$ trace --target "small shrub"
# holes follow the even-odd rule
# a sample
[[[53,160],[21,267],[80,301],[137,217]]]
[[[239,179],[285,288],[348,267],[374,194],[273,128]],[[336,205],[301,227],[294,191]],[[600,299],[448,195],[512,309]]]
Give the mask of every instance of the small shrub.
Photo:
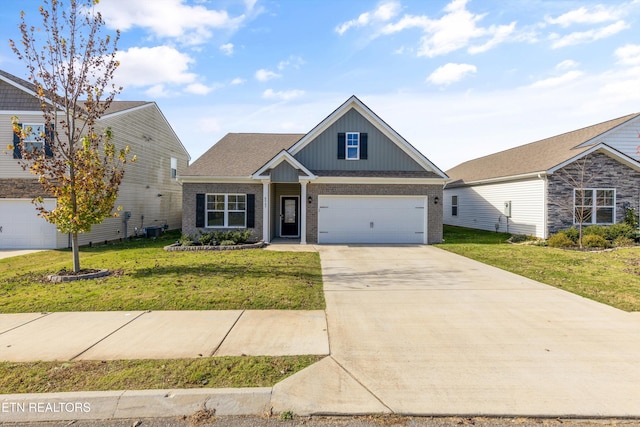
[[[584,236],[591,235],[596,235],[602,237],[606,239],[608,234],[607,227],[598,225],[592,225],[583,228],[583,239],[584,241]]]
[[[220,242],[220,246],[231,246],[236,244],[237,243],[232,240],[224,240]]]
[[[635,229],[630,225],[626,223],[617,223],[619,224],[614,224],[610,226],[606,227],[607,235],[605,236],[607,240],[614,241],[619,238],[622,237],[633,240],[635,236]]]
[[[202,232],[201,230],[200,234],[199,241],[202,245],[214,245],[215,241],[214,236],[215,232]]]
[[[248,239],[249,239],[251,235],[251,231],[246,229],[244,230],[239,230],[232,232],[232,238],[229,240],[233,240],[237,243],[246,243]]]
[[[609,242],[602,236],[597,234],[588,234],[583,237],[583,246],[590,248],[605,248],[609,246]]]
[[[634,240],[623,236],[619,236],[613,241],[613,245],[616,247],[625,247],[634,246],[635,244]]]
[[[571,227],[571,228],[565,230],[561,230],[575,243],[577,243],[579,239],[579,230],[575,227]]]
[[[548,240],[548,246],[553,247],[562,248],[574,246],[575,242],[570,238],[567,235],[563,230],[551,236]]]
[[[183,233],[178,241],[182,246],[190,246],[194,245],[195,242],[192,236],[187,234]]]
[[[512,243],[521,243],[530,240],[528,235],[523,234],[515,234],[511,236],[509,240]]]
[[[626,209],[625,207],[624,223],[628,224],[631,228],[636,229],[638,228],[639,224],[638,216],[634,208],[627,207]]]

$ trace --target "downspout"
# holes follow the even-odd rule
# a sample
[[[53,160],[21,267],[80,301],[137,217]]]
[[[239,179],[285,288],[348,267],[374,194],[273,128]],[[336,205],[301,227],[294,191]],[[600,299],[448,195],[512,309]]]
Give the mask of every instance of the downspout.
[[[543,230],[544,234],[543,235],[546,240],[549,237],[548,230],[548,196],[549,198],[548,191],[548,179],[546,174],[539,173],[538,176],[539,179],[543,180]]]

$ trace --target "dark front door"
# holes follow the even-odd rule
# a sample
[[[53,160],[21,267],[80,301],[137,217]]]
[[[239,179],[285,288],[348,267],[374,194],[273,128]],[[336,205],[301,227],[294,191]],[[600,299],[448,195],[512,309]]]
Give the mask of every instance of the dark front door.
[[[281,202],[281,237],[296,237],[300,234],[298,233],[299,225],[298,197],[282,197]]]

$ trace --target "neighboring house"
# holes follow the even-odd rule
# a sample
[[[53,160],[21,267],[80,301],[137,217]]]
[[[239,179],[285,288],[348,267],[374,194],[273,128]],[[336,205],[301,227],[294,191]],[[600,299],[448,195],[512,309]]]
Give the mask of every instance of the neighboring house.
[[[357,97],[353,96],[306,134],[228,134],[179,175],[179,180],[183,185],[183,233],[195,235],[199,232],[245,228],[252,229],[254,239],[268,242],[277,237],[299,239],[300,243],[433,243],[442,241],[442,190],[447,176],[360,101]]]
[[[598,224],[607,225],[623,221],[625,207],[640,208],[640,168],[638,149],[640,142],[640,112],[462,163],[446,172],[451,178],[444,191],[444,224],[496,231],[503,231],[546,238],[551,234],[580,222],[574,215],[576,208],[586,210],[584,225]]]
[[[148,226],[167,226],[171,229],[181,228],[182,213],[181,209],[182,189],[176,178],[178,170],[188,167],[190,157],[157,105],[152,102],[115,101],[97,124],[98,128],[111,127],[117,147],[131,146],[131,154],[137,156],[137,162],[127,164],[116,205],[123,207],[119,218],[107,218],[102,224],[94,225],[90,233],[81,233],[78,238],[81,245],[114,240],[131,236]],[[55,226],[38,216],[31,199],[40,196],[45,197],[45,205],[49,210],[57,204],[54,198],[47,198],[34,175],[19,166],[20,151],[18,146],[13,151],[7,148],[15,143],[17,138],[12,129],[11,116],[17,116],[23,126],[29,125],[36,129],[43,126],[44,121],[38,100],[35,96],[32,84],[0,70],[0,135],[3,135],[0,150],[0,249],[17,248],[65,248],[70,246],[69,236],[58,232]]]

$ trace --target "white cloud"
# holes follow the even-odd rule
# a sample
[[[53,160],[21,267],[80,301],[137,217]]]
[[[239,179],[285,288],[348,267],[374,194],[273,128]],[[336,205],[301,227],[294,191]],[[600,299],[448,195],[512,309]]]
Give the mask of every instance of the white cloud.
[[[570,71],[560,76],[554,77],[549,78],[537,81],[530,85],[529,87],[534,88],[551,88],[566,85],[582,77],[584,73],[580,71],[574,70],[575,71]]]
[[[640,65],[640,45],[628,44],[615,50],[614,54],[618,59],[617,63],[628,65]]]
[[[466,9],[467,0],[453,0],[443,9],[445,13],[440,19],[431,19],[427,16],[418,16],[406,15],[397,22],[388,24],[381,30],[381,34],[391,34],[414,28],[422,29],[424,33],[420,41],[420,46],[417,52],[418,56],[434,57],[465,48],[472,54],[484,52],[510,39],[515,32],[516,22],[512,22],[507,25],[495,25],[484,27],[477,25],[487,14],[475,14]],[[471,45],[472,41],[480,41],[481,44]]]
[[[165,86],[162,84],[156,84],[145,91],[145,94],[151,98],[157,99],[158,98],[165,98],[170,96],[171,94],[170,92],[166,90]]]
[[[283,71],[285,68],[292,67],[295,69],[299,69],[300,67],[306,63],[300,56],[296,56],[292,55],[287,60],[281,61],[279,63],[277,67],[279,71]]]
[[[555,49],[573,45],[591,42],[614,35],[630,27],[625,21],[621,20],[607,26],[580,32],[574,32],[564,36],[558,36],[557,34],[553,34],[551,38],[553,39],[552,48]]]
[[[189,65],[195,61],[188,55],[168,46],[158,46],[156,47],[133,47],[125,51],[117,51],[117,59],[121,62],[115,74],[116,84],[124,87],[131,86],[148,86],[174,84],[179,85],[195,83],[197,75],[189,71]]]
[[[463,64],[449,63],[438,68],[427,77],[427,82],[437,85],[448,85],[461,80],[469,75],[477,72],[477,67],[470,64]]]
[[[139,27],[147,29],[157,37],[164,38],[174,38],[185,44],[194,45],[205,43],[212,35],[212,30],[236,30],[246,19],[246,14],[231,18],[227,11],[209,9],[203,5],[189,5],[183,0],[111,0],[100,2],[97,8],[102,14],[109,28],[117,28],[122,31],[126,31],[134,27]]]
[[[197,95],[205,95],[214,90],[214,87],[207,86],[203,84],[199,83],[193,83],[186,86],[185,90],[186,92]]]
[[[228,56],[229,56],[233,55],[234,51],[234,45],[231,43],[228,43],[221,45],[219,48],[222,53]]]
[[[232,85],[240,85],[245,83],[246,81],[245,79],[238,77],[236,78],[235,78],[229,83]]]
[[[398,13],[401,7],[399,3],[394,1],[387,2],[380,5],[373,11],[363,13],[356,18],[341,24],[334,29],[338,34],[342,35],[351,28],[363,27],[375,23],[385,22],[395,17]]]
[[[584,6],[577,9],[572,10],[561,15],[556,18],[546,17],[545,20],[547,23],[559,25],[565,28],[575,24],[599,24],[599,23],[615,21],[621,18],[622,15],[621,10],[613,7],[606,7],[602,5],[595,5],[591,10]]]
[[[579,64],[579,63],[573,60],[564,60],[556,65],[556,70],[562,71],[570,69],[575,68],[580,65]]]
[[[275,91],[271,89],[266,89],[263,93],[262,97],[266,99],[275,99],[284,101],[288,101],[302,96],[306,93],[302,90]]]
[[[282,75],[266,69],[260,69],[255,73],[255,77],[258,81],[265,82],[274,79],[282,77]]]

